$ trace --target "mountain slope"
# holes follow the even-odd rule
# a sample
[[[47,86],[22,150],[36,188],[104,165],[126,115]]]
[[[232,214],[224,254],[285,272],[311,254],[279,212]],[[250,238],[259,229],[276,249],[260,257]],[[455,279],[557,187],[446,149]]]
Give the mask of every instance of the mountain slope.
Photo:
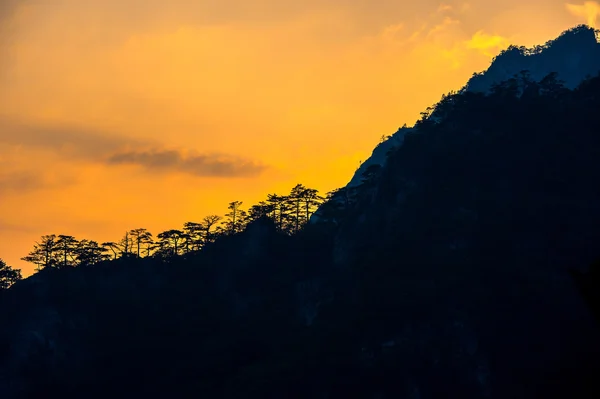
[[[383,166],[390,151],[402,145],[405,135],[413,131],[413,129],[408,127],[401,127],[392,135],[387,138],[374,148],[371,156],[364,162],[360,166],[357,170],[348,184],[347,187],[357,187],[362,184],[363,176],[370,166],[375,165]]]
[[[597,111],[600,107],[600,77],[595,77],[573,92],[550,83],[541,85],[529,80],[525,95],[517,96],[510,83],[501,84],[492,94],[465,92],[448,97],[443,106],[445,117],[436,123],[426,117],[416,125],[417,133],[408,136],[401,147],[390,155],[376,182],[359,194],[350,218],[343,225],[336,239],[334,258],[337,264],[360,276],[361,283],[356,292],[374,314],[402,314],[413,320],[424,320],[412,326],[428,337],[426,346],[445,342],[444,331],[431,331],[434,319],[448,328],[458,322],[466,331],[461,355],[474,362],[470,367],[489,371],[495,382],[480,388],[495,391],[493,397],[563,397],[570,387],[585,383],[585,372],[599,368],[599,330],[577,290],[569,272],[570,268],[583,270],[599,255],[600,193],[596,182],[600,180],[600,122]],[[402,330],[402,320],[397,324],[387,317],[379,328],[384,331]],[[464,384],[476,386],[465,371],[461,378]],[[567,373],[567,367],[571,367],[576,376]],[[572,397],[587,397],[583,391]],[[471,344],[478,348],[468,355]],[[552,375],[552,383],[544,379]]]
[[[543,45],[528,48],[521,46],[511,46],[495,57],[487,70],[473,75],[462,89],[477,92],[489,92],[494,84],[505,81],[519,75],[523,71],[528,71],[531,79],[538,82],[551,73],[556,73],[558,78],[564,82],[565,87],[573,89],[588,76],[595,76],[600,69],[600,44],[598,40],[598,31],[585,25],[580,25],[564,32],[556,38]],[[405,135],[413,130],[409,127],[403,127],[375,148],[372,154],[360,167],[355,173],[346,188],[358,187],[362,182],[362,176],[370,166],[375,165],[383,166],[387,158],[387,152],[392,149],[401,145]]]

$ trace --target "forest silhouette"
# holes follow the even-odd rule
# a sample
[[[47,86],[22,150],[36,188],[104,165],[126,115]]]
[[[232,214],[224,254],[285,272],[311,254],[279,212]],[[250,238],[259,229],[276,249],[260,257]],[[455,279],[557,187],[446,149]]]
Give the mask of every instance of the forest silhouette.
[[[155,239],[151,232],[143,228],[138,228],[127,231],[119,241],[98,243],[97,241],[85,239],[80,240],[70,235],[44,235],[34,246],[33,250],[21,260],[33,263],[38,271],[50,268],[57,269],[76,266],[88,266],[112,259],[123,258],[138,258],[151,257],[165,259],[175,256],[188,256],[198,252],[221,237],[233,235],[244,231],[249,223],[264,218],[272,219],[278,232],[289,235],[298,233],[318,207],[322,204],[323,198],[318,195],[318,190],[305,187],[301,184],[297,184],[288,195],[269,194],[266,200],[250,207],[247,211],[242,208],[243,201],[232,201],[228,205],[229,212],[224,215],[207,215],[199,222],[185,222],[182,229],[171,229],[158,233]]]
[[[287,195],[269,194],[265,200],[244,209],[242,201],[229,202],[225,216],[213,215],[155,235],[143,228],[132,229],[117,241],[100,243],[67,235],[44,235],[23,259],[36,265],[37,273],[22,280],[19,271],[0,261],[0,396],[7,397],[201,396],[225,398],[326,397],[595,398],[600,394],[597,377],[600,356],[600,269],[598,244],[600,219],[600,64],[597,73],[569,89],[554,71],[537,80],[526,70],[491,86],[488,92],[471,91],[468,86],[444,95],[438,103],[426,109],[400,145],[391,148],[383,165],[373,164],[361,172],[361,184],[340,188],[324,195],[299,183]],[[582,25],[567,33],[591,30]]]

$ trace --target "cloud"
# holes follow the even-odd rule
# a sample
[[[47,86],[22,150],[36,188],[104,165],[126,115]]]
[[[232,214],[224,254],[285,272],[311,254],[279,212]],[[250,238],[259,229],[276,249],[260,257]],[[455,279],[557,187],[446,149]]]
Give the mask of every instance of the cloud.
[[[0,0],[0,79],[8,66],[10,53],[9,54],[9,48],[13,34],[13,28],[10,23],[9,23],[16,9],[19,0]]]
[[[454,4],[440,3],[438,7],[437,8],[436,12],[440,14],[450,13],[459,14],[463,14],[470,10],[472,6],[468,3],[464,2],[462,3]]]
[[[596,28],[598,27],[598,19],[600,15],[600,3],[593,1],[585,1],[582,5],[578,5],[567,3],[566,2],[565,6],[570,13],[575,16],[584,18],[589,26]]]
[[[33,233],[37,231],[37,227],[28,226],[17,224],[12,223],[0,222],[0,232],[23,233]]]
[[[177,150],[150,150],[148,151],[130,151],[116,154],[108,158],[108,163],[114,165],[125,164],[141,166],[148,171],[153,172],[181,172],[200,177],[254,177],[260,175],[268,166],[238,157],[219,154],[199,154],[187,153]]]
[[[44,179],[40,176],[32,172],[2,172],[0,175],[0,192],[26,192],[35,190],[44,186],[45,184]]]
[[[432,28],[429,31],[427,35],[428,38],[439,34],[442,32],[447,31],[450,27],[458,25],[460,25],[460,21],[456,19],[454,19],[450,17],[444,17],[443,21]]]
[[[453,6],[448,4],[441,3],[438,7],[436,12],[443,13],[447,11],[451,11],[453,10]]]
[[[473,49],[477,50],[481,52],[485,55],[490,57],[496,54],[501,50],[505,49],[511,44],[509,39],[499,35],[493,35],[487,34],[481,30],[475,33],[470,39],[465,42],[466,47],[469,49]]]
[[[469,19],[463,16],[459,18],[455,15],[464,13],[470,9],[468,3],[458,3],[454,5],[442,4],[438,6],[437,13],[430,14],[427,20],[421,23],[420,27],[413,26],[409,23],[399,23],[395,25],[390,25],[381,31],[379,38],[385,45],[399,52],[401,47],[404,54],[413,53],[412,57],[419,60],[435,58],[441,61],[452,71],[457,71],[465,65],[484,56],[490,58],[496,55],[511,44],[512,37],[507,37],[497,34],[489,34],[481,29],[477,31],[463,21]]]
[[[63,173],[54,173],[47,171],[22,170],[18,171],[7,171],[3,170],[0,174],[0,193],[7,193],[23,194],[44,189],[66,188],[75,184],[77,180],[72,176],[66,175]]]
[[[41,149],[60,156],[63,161],[97,163],[113,165],[138,165],[149,171],[184,173],[196,176],[215,177],[251,177],[259,175],[267,166],[237,156],[222,154],[195,154],[191,151],[164,149],[161,143],[150,140],[144,140],[117,135],[112,133],[61,125],[31,125],[0,117],[0,142],[26,149]],[[0,188],[20,188],[24,190],[45,187],[46,183],[36,174],[18,174],[16,175],[6,175],[0,183]]]
[[[24,123],[18,120],[0,116],[0,142],[21,147],[42,149],[72,160],[98,160],[113,152],[128,146],[144,145],[148,143],[132,138],[127,138],[108,132],[97,131],[92,129],[61,124],[45,123],[36,124]]]
[[[5,23],[13,17],[17,11],[19,7],[25,6],[31,4],[36,0],[2,0],[0,3],[0,28],[5,27]]]
[[[384,28],[381,33],[381,36],[383,40],[389,40],[393,41],[398,39],[400,36],[398,35],[403,32],[404,28],[404,24],[403,23],[400,23],[396,24],[390,25]]]
[[[16,1],[14,0],[6,0],[1,2],[0,3],[0,21],[2,21],[6,19],[11,15],[15,5]]]

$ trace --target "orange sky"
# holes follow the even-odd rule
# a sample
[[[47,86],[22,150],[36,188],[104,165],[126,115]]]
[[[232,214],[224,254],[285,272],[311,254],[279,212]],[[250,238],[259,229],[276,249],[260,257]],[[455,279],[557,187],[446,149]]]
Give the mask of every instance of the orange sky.
[[[325,192],[348,183],[360,160],[366,159],[382,135],[391,134],[404,123],[413,124],[423,109],[437,101],[443,93],[460,88],[474,72],[486,69],[492,56],[511,43],[527,45],[541,44],[578,23],[597,23],[599,4],[542,0],[478,1],[462,2],[379,0],[194,0],[52,0],[1,0],[0,5],[0,257],[29,276],[34,267],[19,260],[42,234],[67,234],[99,241],[118,240],[126,230],[145,226],[155,234],[212,213],[223,214],[229,201],[240,200],[249,206],[273,192],[285,193],[298,182]]]

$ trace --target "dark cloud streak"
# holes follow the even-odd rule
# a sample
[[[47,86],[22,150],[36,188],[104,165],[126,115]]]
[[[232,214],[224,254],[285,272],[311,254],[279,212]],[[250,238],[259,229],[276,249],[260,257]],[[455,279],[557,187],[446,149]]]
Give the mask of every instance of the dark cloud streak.
[[[17,225],[18,224],[8,223],[0,221],[0,232],[21,233],[34,233],[38,231],[37,227],[33,226]]]
[[[114,134],[86,129],[66,126],[37,126],[19,122],[0,116],[0,143],[29,148],[42,149],[58,155],[64,160],[73,161],[99,163],[111,165],[138,165],[149,171],[182,173],[204,177],[254,177],[263,172],[268,167],[260,163],[235,156],[223,154],[207,154],[187,153],[173,149],[163,149],[160,143],[121,136]],[[36,186],[34,178],[23,176],[20,183],[10,183],[25,187]],[[5,185],[9,184],[7,179]]]
[[[27,170],[18,171],[0,172],[0,196],[5,193],[11,192],[20,194],[45,189],[65,188],[76,183],[76,179],[71,176],[64,175],[52,176],[48,173],[43,171]]]
[[[19,5],[24,5],[29,4],[32,0],[0,0],[0,32],[2,27],[5,27],[7,22],[11,19],[17,9]]]
[[[89,130],[89,129],[66,126],[37,126],[16,121],[0,116],[0,143],[6,143],[12,145],[20,145],[30,148],[41,148],[69,158],[96,161],[103,159],[106,155],[120,150],[124,147],[146,145],[150,143],[109,133]]]
[[[123,164],[138,165],[150,171],[159,172],[181,172],[200,177],[254,177],[259,175],[268,167],[264,165],[238,157],[215,154],[195,154],[185,155],[181,152],[176,150],[153,150],[151,151],[133,151],[121,153],[112,156],[108,159],[108,163],[116,165]]]
[[[20,171],[18,172],[0,173],[0,192],[4,193],[13,191],[22,192],[27,192],[36,190],[45,186],[45,182],[42,176],[32,172],[24,172]]]

